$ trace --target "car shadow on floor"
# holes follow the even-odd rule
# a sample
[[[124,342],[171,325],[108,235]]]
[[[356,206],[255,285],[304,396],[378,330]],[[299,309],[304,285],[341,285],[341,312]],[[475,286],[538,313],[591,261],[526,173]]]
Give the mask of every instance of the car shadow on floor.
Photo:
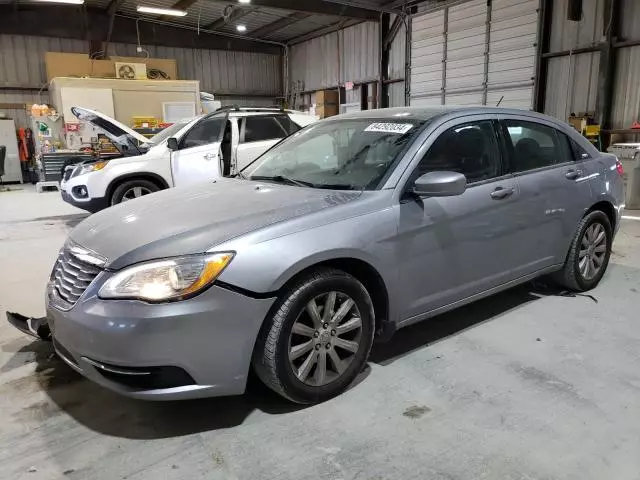
[[[245,422],[248,416],[257,411],[272,415],[290,413],[306,407],[288,402],[277,395],[255,378],[250,378],[246,394],[238,396],[175,402],[149,402],[126,398],[101,387],[87,380],[71,369],[54,355],[51,343],[37,341],[23,347],[15,355],[32,355],[36,363],[35,381],[58,409],[93,431],[120,438],[141,439],[168,438],[237,426]],[[398,331],[389,342],[375,345],[370,358],[371,362],[386,365],[412,352],[481,324],[541,297],[532,292],[531,286],[522,286]],[[367,366],[355,383],[363,381],[372,370]]]
[[[416,350],[421,349],[494,319],[550,293],[538,291],[540,287],[535,287],[531,284],[525,284],[434,317],[417,323],[397,331],[389,342],[375,344],[368,361],[383,365],[388,365]]]

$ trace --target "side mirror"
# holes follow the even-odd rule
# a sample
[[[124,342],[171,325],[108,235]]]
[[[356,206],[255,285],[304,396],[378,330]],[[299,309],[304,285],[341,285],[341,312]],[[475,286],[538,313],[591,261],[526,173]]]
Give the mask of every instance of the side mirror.
[[[167,146],[170,150],[175,151],[179,149],[178,142],[176,138],[172,137],[167,140]]]
[[[446,171],[433,171],[425,174],[416,179],[413,188],[413,192],[420,196],[436,197],[455,196],[463,194],[466,189],[466,177],[461,173]]]

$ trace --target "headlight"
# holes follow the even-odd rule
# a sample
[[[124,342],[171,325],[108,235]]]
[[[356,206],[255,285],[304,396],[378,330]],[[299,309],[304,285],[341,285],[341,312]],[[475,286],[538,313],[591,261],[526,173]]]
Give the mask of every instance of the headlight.
[[[184,299],[196,295],[211,284],[218,277],[233,258],[233,253],[215,253],[149,262],[127,268],[116,274],[101,287],[98,296],[104,299],[137,299],[155,302],[159,302]]]
[[[95,171],[101,170],[107,166],[108,162],[109,161],[98,161],[100,162],[89,163],[91,164],[82,165],[80,171],[77,175],[81,175]]]

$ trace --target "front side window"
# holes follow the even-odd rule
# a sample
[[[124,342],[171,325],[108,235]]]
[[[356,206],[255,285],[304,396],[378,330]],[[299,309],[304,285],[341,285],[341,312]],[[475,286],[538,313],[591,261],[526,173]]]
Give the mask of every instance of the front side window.
[[[186,133],[181,142],[181,148],[184,149],[207,145],[219,140],[225,120],[225,116],[218,116],[216,117],[209,117],[204,119],[195,125],[190,131]]]
[[[348,119],[330,121],[314,124],[292,135],[267,152],[242,172],[243,176],[256,180],[273,179],[286,179],[317,188],[350,189],[356,190],[377,188],[383,178],[406,147],[410,144],[425,121],[412,119],[401,119],[396,121],[387,119]]]
[[[488,120],[484,121],[472,122],[456,126],[444,132],[437,138],[419,164],[416,177],[432,171],[450,171],[464,174],[469,184],[501,176],[501,166],[500,155],[497,145],[492,122]]]
[[[297,126],[285,115],[279,116],[250,116],[245,118],[244,143],[280,139],[285,137],[298,130]]]
[[[563,162],[567,146],[563,147],[555,129],[538,123],[518,120],[505,120],[504,124],[507,132],[506,139],[508,149],[511,153],[512,171],[518,173],[550,166]]]

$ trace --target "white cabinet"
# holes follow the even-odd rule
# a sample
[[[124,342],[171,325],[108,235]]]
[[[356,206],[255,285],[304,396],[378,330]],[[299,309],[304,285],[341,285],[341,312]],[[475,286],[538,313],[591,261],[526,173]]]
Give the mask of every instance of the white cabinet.
[[[16,135],[16,129],[14,120],[0,120],[0,145],[6,146],[6,154],[4,170],[5,170],[2,180],[4,183],[13,182],[18,182],[22,183],[22,172],[19,158],[18,145]]]

